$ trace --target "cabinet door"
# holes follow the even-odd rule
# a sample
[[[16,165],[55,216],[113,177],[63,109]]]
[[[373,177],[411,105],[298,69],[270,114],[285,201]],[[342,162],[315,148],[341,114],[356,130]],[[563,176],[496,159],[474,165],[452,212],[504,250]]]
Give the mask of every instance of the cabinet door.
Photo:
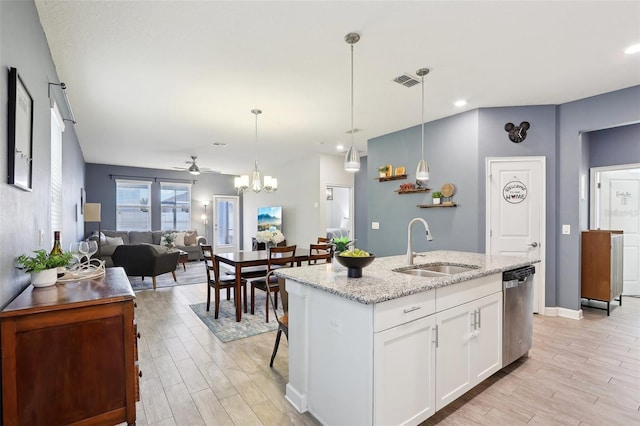
[[[471,342],[474,332],[473,328],[474,322],[473,301],[438,313],[436,315],[437,339],[436,354],[436,410],[439,410],[463,394],[472,387],[473,378],[471,367]]]
[[[417,424],[435,413],[434,375],[435,361],[434,328],[436,318],[432,315],[374,334],[374,424],[386,425]]]
[[[502,293],[496,293],[480,299],[476,301],[472,302],[472,310],[475,311],[475,324],[473,336],[471,340],[471,365],[473,376],[473,381],[472,385],[479,383],[497,371],[502,367]]]

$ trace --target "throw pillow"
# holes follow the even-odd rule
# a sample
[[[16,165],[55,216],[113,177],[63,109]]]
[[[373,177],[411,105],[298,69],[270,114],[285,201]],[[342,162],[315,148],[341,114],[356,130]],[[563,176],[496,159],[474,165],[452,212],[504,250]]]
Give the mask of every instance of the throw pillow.
[[[184,240],[185,246],[193,246],[197,244],[197,231],[187,231],[185,235]]]
[[[105,236],[105,245],[113,245],[117,246],[122,245],[124,244],[123,239],[120,237],[111,237]]]
[[[176,239],[174,243],[174,245],[178,247],[181,246],[185,246],[185,237],[186,233],[184,232],[177,232],[176,235]]]

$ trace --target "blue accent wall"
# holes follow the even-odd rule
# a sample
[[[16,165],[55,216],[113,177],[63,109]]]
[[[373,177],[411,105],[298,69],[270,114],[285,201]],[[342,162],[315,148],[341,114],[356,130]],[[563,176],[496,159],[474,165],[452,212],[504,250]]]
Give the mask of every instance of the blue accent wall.
[[[367,201],[368,197],[367,184],[368,183],[367,172],[368,157],[364,155],[361,159],[361,171],[354,176],[354,214],[355,218],[354,223],[354,229],[355,237],[357,241],[356,246],[361,249],[365,250],[369,250],[368,245],[368,230],[370,226],[367,216]]]
[[[640,124],[634,124],[614,128],[591,132],[589,134],[589,150],[588,154],[589,162],[589,167],[599,167],[624,164],[640,163]]]
[[[17,255],[41,248],[51,250],[54,230],[50,227],[51,199],[50,179],[51,147],[49,82],[59,83],[65,77],[57,75],[34,2],[26,1],[0,1],[0,118],[0,175],[4,176],[0,184],[0,198],[2,205],[0,212],[0,307],[4,306],[29,284],[29,275],[15,268],[14,263]],[[32,163],[33,171],[33,190],[28,193],[7,184],[7,137],[8,67],[16,67],[34,102]],[[61,233],[63,247],[68,247],[70,242],[78,240],[82,236],[83,220],[79,214],[80,190],[84,182],[84,160],[73,124],[66,121],[66,129],[63,134],[63,173],[62,180],[63,188],[62,209],[63,219]],[[63,118],[70,118],[60,88],[53,87],[51,93],[60,108]],[[39,230],[44,231],[44,241],[40,245]]]

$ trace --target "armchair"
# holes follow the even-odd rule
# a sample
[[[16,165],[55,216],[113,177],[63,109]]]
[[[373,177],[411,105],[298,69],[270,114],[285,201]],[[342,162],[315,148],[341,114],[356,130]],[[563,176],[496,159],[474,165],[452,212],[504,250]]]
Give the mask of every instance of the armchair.
[[[112,259],[115,266],[119,266],[124,268],[128,276],[141,276],[143,280],[147,276],[152,277],[153,285],[153,289],[156,290],[156,276],[166,273],[171,272],[173,276],[174,281],[176,281],[175,271],[180,253],[178,251],[172,252],[167,252],[166,248],[145,244],[138,245],[121,245],[116,248],[112,255]]]

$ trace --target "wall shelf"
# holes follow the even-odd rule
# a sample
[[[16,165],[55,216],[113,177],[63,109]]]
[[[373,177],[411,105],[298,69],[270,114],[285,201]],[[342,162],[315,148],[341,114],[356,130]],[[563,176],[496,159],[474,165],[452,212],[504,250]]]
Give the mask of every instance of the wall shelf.
[[[451,204],[444,204],[446,205],[440,204],[431,204],[417,205],[418,208],[450,208],[457,207],[457,204],[455,203]]]
[[[394,190],[399,194],[418,193],[425,193],[430,191],[430,188],[414,188],[416,189],[406,190]]]
[[[403,175],[391,176],[383,177],[379,177],[373,179],[380,181],[381,182],[389,181],[406,179],[408,175],[404,174]]]

